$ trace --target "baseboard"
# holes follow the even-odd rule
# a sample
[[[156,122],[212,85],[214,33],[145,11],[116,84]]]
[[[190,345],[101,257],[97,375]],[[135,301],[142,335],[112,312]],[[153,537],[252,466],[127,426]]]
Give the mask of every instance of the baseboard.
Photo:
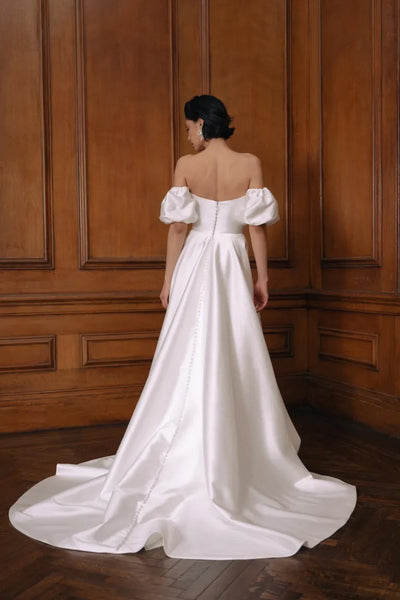
[[[126,385],[122,386],[100,387],[86,389],[79,389],[47,391],[0,396],[0,433],[9,433],[55,429],[123,422],[129,420],[142,390],[141,386],[135,385]]]
[[[29,431],[34,431],[124,422],[128,421],[131,417],[142,390],[144,386],[136,385],[126,385],[122,386],[100,387],[85,389],[78,389],[9,394],[0,396],[0,433],[11,433]],[[278,383],[286,404],[299,404],[305,401],[306,385],[304,374],[277,376]]]
[[[307,404],[312,406],[326,413],[338,415],[369,426],[375,430],[400,437],[400,403],[399,398],[376,391],[348,385],[336,380],[330,380],[309,374],[306,378],[307,382]]]

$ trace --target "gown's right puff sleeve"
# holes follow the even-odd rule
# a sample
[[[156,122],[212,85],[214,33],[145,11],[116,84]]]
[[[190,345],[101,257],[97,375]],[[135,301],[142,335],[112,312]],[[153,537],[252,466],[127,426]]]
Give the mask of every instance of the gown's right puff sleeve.
[[[174,222],[194,223],[198,218],[196,207],[196,202],[187,186],[173,186],[167,193],[161,203],[160,214],[159,219],[163,222],[167,224]]]
[[[249,188],[246,194],[246,201],[244,215],[244,220],[246,224],[257,226],[258,225],[271,225],[280,220],[278,204],[271,191],[267,187],[261,188]]]

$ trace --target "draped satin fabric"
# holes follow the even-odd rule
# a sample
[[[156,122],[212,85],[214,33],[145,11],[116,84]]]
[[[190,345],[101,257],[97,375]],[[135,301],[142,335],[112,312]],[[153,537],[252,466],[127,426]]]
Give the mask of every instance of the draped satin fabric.
[[[104,553],[128,553],[163,546],[167,556],[194,559],[243,559],[292,556],[302,546],[313,547],[344,525],[356,506],[356,487],[331,476],[309,472],[298,456],[300,438],[288,414],[279,391],[253,298],[253,284],[243,225],[273,224],[280,219],[276,199],[267,188],[249,189],[245,196],[221,202],[193,195],[187,187],[171,187],[161,204],[160,218],[165,224],[177,221],[193,223],[173,272],[168,306],[147,380],[134,412],[115,455],[93,459],[77,464],[57,464],[56,473],[28,489],[9,509],[9,518],[14,527],[30,537],[61,548]]]

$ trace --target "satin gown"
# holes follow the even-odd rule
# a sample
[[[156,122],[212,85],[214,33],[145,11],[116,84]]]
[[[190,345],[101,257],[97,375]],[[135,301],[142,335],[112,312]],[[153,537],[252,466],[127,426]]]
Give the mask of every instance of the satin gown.
[[[274,224],[279,218],[277,201],[267,188],[249,189],[243,197],[220,202],[193,195],[187,187],[172,187],[162,201],[160,219],[165,223],[180,221],[193,224],[177,261],[172,277],[169,302],[146,383],[116,454],[75,464],[57,464],[55,473],[27,490],[9,509],[9,519],[14,527],[30,537],[61,548],[101,553],[129,553],[162,546],[169,557],[196,559],[248,559],[292,556],[303,546],[311,548],[330,536],[346,523],[356,504],[356,487],[331,476],[309,472],[298,456],[300,438],[288,414],[277,385],[261,326],[261,319],[254,306],[252,277],[243,225]]]

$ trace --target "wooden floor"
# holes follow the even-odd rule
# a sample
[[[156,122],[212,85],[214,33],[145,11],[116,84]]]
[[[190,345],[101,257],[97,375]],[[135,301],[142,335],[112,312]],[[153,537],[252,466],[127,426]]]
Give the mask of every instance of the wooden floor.
[[[8,523],[7,509],[23,491],[36,482],[54,473],[57,461],[75,463],[115,453],[126,426],[108,426],[6,435],[0,437],[0,465],[2,474],[0,540],[0,600],[177,600],[343,600],[400,600],[400,441],[338,418],[322,416],[306,406],[289,409],[302,441],[300,456],[310,471],[338,477],[358,487],[358,503],[349,521],[333,536],[312,549],[303,548],[292,558],[224,561],[186,560],[167,558],[161,548],[124,555],[98,554],[66,550],[52,547],[24,536]]]

